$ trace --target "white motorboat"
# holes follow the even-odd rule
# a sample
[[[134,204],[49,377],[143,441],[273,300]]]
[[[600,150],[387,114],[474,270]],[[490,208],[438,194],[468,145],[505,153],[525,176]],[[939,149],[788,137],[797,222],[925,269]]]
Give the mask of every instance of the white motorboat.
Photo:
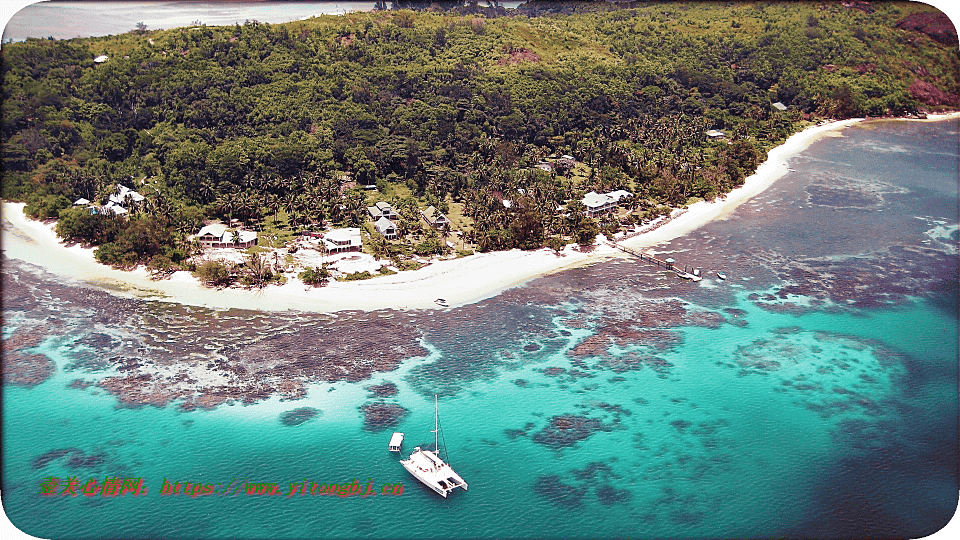
[[[407,460],[400,461],[404,468],[425,485],[445,498],[458,487],[467,490],[467,484],[439,455],[439,423],[437,398],[435,395],[435,429],[431,432],[435,433],[435,445],[436,451],[424,450],[419,447],[415,447],[414,451]]]
[[[675,270],[677,276],[683,279],[693,280],[691,281],[697,282],[702,280],[701,276],[689,273],[679,270]]]
[[[400,452],[402,443],[404,438],[404,433],[400,432],[394,432],[390,440],[388,447],[389,451],[394,452]]]

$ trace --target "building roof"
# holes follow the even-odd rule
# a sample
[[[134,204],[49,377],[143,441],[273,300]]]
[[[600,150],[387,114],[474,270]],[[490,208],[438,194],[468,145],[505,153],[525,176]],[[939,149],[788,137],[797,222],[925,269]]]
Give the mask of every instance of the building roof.
[[[118,184],[118,192],[109,196],[109,200],[117,204],[121,204],[128,198],[135,202],[142,202],[146,198],[137,192],[125,186]]]
[[[128,210],[111,202],[101,208],[104,211],[111,212],[116,215],[120,215],[127,214]]]
[[[348,228],[334,229],[324,234],[323,239],[324,243],[333,247],[342,248],[344,244],[352,246],[362,246],[361,232],[360,228],[355,227],[353,228]]]
[[[787,106],[780,102],[776,102],[772,104],[773,107],[781,111],[787,110]]]
[[[105,55],[99,55],[101,56],[97,56],[94,60],[94,62],[98,63],[102,63],[108,60],[109,57]]]
[[[431,205],[421,212],[424,217],[431,221],[448,221],[445,215],[439,212],[435,207]]]
[[[258,233],[254,231],[248,231],[240,230],[239,233],[241,244],[249,241],[254,240],[258,237]]]
[[[725,133],[721,131],[717,130],[711,130],[713,129],[706,131],[706,135],[710,137],[724,137]]]
[[[384,217],[382,217],[376,221],[375,226],[378,231],[383,232],[390,228],[396,228],[396,225],[390,220]]]
[[[198,237],[209,234],[218,239],[224,243],[232,243],[234,239],[234,231],[229,229],[226,224],[218,223],[203,226],[196,236]],[[258,233],[254,231],[250,231],[238,230],[239,238],[240,243],[245,243],[257,239]]]
[[[612,192],[600,194],[593,191],[586,194],[582,200],[582,203],[589,209],[599,208],[610,203],[618,203],[622,200],[634,196],[629,191],[623,190],[617,190]]]
[[[373,206],[367,207],[368,211],[373,218],[378,218],[383,216],[387,216],[395,214],[395,212],[389,203],[384,201],[380,201]]]
[[[608,203],[610,199],[608,195],[604,194],[599,194],[593,191],[586,193],[582,200],[582,203],[589,208],[594,208],[602,206]]]
[[[74,205],[86,205],[90,203],[90,201],[85,198],[81,198],[74,202]]]
[[[218,223],[208,225],[204,226],[197,234],[197,236],[202,236],[205,234],[210,234],[218,238],[222,238],[223,234],[227,231],[228,227],[226,224]]]

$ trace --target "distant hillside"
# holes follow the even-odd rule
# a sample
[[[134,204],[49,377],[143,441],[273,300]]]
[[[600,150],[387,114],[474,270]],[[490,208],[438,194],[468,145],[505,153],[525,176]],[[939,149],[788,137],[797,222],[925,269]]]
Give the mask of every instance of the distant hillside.
[[[814,118],[897,115],[959,106],[960,86],[956,30],[939,12],[922,4],[856,1],[839,3],[528,3],[520,10],[467,6],[448,12],[393,10],[314,18],[301,22],[188,28],[63,41],[33,40],[3,46],[3,197],[30,201],[34,215],[57,215],[65,200],[104,201],[118,183],[145,180],[150,202],[144,215],[187,232],[201,218],[239,218],[254,225],[283,211],[286,226],[361,222],[365,195],[342,190],[341,180],[379,186],[382,195],[409,199],[414,206],[461,204],[471,243],[482,249],[541,246],[549,237],[571,238],[570,224],[557,215],[556,207],[591,190],[627,189],[638,195],[639,211],[725,193],[752,172],[770,148]],[[533,167],[541,160],[567,153],[580,165],[565,171],[544,172]],[[727,140],[707,140],[708,129],[725,131]],[[525,202],[505,209],[502,198]]]

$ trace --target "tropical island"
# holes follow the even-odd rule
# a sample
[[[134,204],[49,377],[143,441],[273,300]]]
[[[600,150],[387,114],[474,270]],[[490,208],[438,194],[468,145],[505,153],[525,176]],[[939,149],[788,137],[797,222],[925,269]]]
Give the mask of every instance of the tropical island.
[[[152,31],[142,25],[124,35],[66,40],[34,39],[3,46],[3,199],[21,202],[26,216],[56,221],[55,232],[63,241],[90,249],[101,264],[128,269],[140,267],[158,279],[188,272],[210,287],[366,280],[409,285],[395,274],[482,252],[500,252],[473,270],[503,281],[490,267],[514,259],[538,272],[588,260],[600,233],[613,240],[647,233],[669,221],[675,235],[686,226],[673,219],[699,203],[725,197],[744,184],[789,136],[830,120],[869,117],[923,117],[956,109],[960,102],[956,29],[942,13],[922,4],[856,1],[822,5],[803,3],[664,4],[658,3],[527,3],[517,9],[452,2],[420,9],[388,9],[279,24],[258,23]]]

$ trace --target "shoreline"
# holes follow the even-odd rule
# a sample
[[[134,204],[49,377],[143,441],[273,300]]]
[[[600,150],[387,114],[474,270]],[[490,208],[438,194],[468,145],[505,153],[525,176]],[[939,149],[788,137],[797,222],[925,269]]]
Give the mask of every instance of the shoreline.
[[[584,250],[571,244],[558,254],[549,248],[527,251],[516,250],[476,254],[458,259],[437,261],[424,268],[366,280],[349,282],[332,281],[323,287],[311,288],[294,278],[282,285],[269,285],[260,290],[206,288],[187,271],[177,272],[167,279],[153,280],[143,266],[131,271],[113,269],[95,261],[92,248],[63,244],[54,232],[54,225],[33,220],[22,214],[24,203],[3,202],[3,255],[37,265],[52,273],[82,282],[124,297],[164,301],[216,309],[234,308],[273,311],[335,312],[348,310],[411,309],[442,309],[434,301],[443,297],[451,307],[478,302],[541,276],[628,255],[602,241]],[[724,219],[742,204],[765,190],[789,171],[788,160],[821,138],[865,120],[849,119],[809,127],[789,137],[785,142],[769,151],[767,158],[743,184],[720,199],[701,201],[674,211],[670,220],[654,229],[621,241],[622,245],[635,249],[646,249],[680,237],[716,219]],[[952,113],[917,121],[940,121],[960,118],[960,113]]]

